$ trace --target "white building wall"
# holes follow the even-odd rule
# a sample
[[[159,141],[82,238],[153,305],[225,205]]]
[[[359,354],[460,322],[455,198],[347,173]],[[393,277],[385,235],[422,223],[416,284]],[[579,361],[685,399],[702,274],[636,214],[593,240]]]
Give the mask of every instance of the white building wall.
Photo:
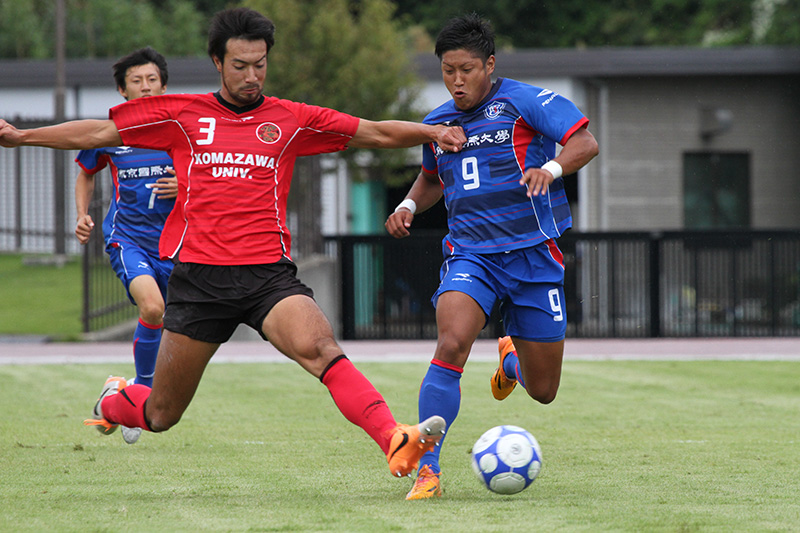
[[[21,90],[16,89],[0,89],[0,117],[6,119],[51,120],[55,113],[55,101],[54,90],[49,88],[42,88]],[[108,116],[108,109],[123,102],[123,98],[114,87],[112,82],[108,87],[74,87],[67,90],[65,97],[65,112],[67,120],[90,118],[104,118]],[[214,92],[220,88],[215,85],[168,85],[168,93],[176,94],[185,93],[189,94]]]

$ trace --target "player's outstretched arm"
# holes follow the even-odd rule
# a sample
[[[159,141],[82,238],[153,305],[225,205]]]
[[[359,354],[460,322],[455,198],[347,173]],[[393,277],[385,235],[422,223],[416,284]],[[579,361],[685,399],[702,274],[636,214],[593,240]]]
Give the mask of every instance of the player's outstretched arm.
[[[443,150],[453,152],[460,151],[466,139],[462,128],[442,125],[432,125],[403,121],[390,120],[378,122],[360,119],[358,128],[355,135],[347,145],[354,148],[406,148],[432,142],[436,142]]]
[[[71,121],[45,127],[20,130],[0,118],[0,146],[8,147],[29,146],[40,146],[59,149],[89,149],[110,146],[117,146],[123,144],[115,123],[111,120],[97,120],[91,119]]]
[[[387,219],[385,226],[389,234],[396,238],[403,238],[410,235],[409,229],[413,221],[415,213],[425,211],[437,203],[442,196],[442,188],[437,174],[428,173],[423,169],[418,176],[404,200],[396,210]]]

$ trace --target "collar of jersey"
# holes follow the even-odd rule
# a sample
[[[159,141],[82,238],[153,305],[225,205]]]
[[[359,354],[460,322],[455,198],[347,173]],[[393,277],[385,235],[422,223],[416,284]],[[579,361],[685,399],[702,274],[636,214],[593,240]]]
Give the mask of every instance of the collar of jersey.
[[[222,105],[235,113],[240,114],[248,112],[262,105],[265,99],[264,95],[260,95],[259,99],[255,103],[240,107],[232,104],[227,101],[222,97],[219,92],[212,93],[217,101]]]

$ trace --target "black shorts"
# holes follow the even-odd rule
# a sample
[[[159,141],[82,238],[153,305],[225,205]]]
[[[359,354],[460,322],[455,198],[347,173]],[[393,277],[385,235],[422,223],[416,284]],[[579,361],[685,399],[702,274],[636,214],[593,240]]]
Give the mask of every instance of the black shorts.
[[[185,335],[196,340],[212,343],[223,343],[227,341],[240,323],[244,323],[256,330],[263,337],[262,324],[269,311],[280,301],[286,297],[299,294],[313,297],[313,291],[296,278],[297,268],[292,262],[281,262],[273,264],[220,266],[191,263],[177,263],[169,280],[164,325],[165,329]]]

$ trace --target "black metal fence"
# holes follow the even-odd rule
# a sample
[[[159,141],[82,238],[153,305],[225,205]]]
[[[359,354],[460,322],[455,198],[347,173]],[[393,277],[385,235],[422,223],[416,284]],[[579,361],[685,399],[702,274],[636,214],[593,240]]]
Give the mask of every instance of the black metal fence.
[[[587,233],[569,232],[558,241],[564,255],[566,269],[565,286],[569,337],[663,337],[800,336],[800,231],[745,231],[733,232]],[[387,236],[351,236],[332,238],[342,273],[342,332],[344,339],[388,339],[430,338],[436,337],[435,316],[429,299],[437,287],[442,233],[416,233],[410,239],[396,240]],[[496,310],[482,336],[491,337],[504,334]]]
[[[12,150],[0,149],[0,251],[31,253],[43,253],[60,255],[78,253],[79,245],[73,234],[75,217],[74,196],[74,179],[77,174],[77,167],[72,161],[78,152],[72,151],[61,151],[38,147],[22,147]],[[29,127],[27,123],[21,126]]]
[[[113,186],[109,177],[105,175],[109,170],[104,170],[99,178],[95,179],[95,187],[94,194],[89,206],[89,213],[95,223],[95,229],[89,242],[82,249],[82,284],[83,288],[82,317],[82,328],[84,332],[97,332],[134,319],[138,316],[138,309],[132,305],[122,284],[111,267],[108,256],[104,252],[104,240],[101,227],[113,192]]]
[[[559,240],[566,263],[565,286],[569,337],[796,336],[800,335],[800,231],[581,233],[571,231]],[[340,264],[343,336],[347,339],[396,338],[432,338],[436,336],[435,318],[430,299],[438,284],[442,232],[430,233],[414,232],[414,236],[399,241],[387,236],[321,238],[319,215],[319,160],[302,158],[295,173],[288,223],[295,237],[294,258],[299,261],[320,252],[336,256]],[[81,247],[73,235],[75,215],[74,200],[75,152],[62,153],[67,163],[63,171],[56,163],[58,151],[35,147],[25,147],[15,150],[0,150],[0,251],[29,253],[84,254],[83,330],[87,332],[101,330],[137,316],[109,265],[99,230],[87,247]],[[107,176],[97,179],[92,214],[97,225],[101,223],[113,189]],[[490,338],[504,332],[496,312],[482,335]]]

